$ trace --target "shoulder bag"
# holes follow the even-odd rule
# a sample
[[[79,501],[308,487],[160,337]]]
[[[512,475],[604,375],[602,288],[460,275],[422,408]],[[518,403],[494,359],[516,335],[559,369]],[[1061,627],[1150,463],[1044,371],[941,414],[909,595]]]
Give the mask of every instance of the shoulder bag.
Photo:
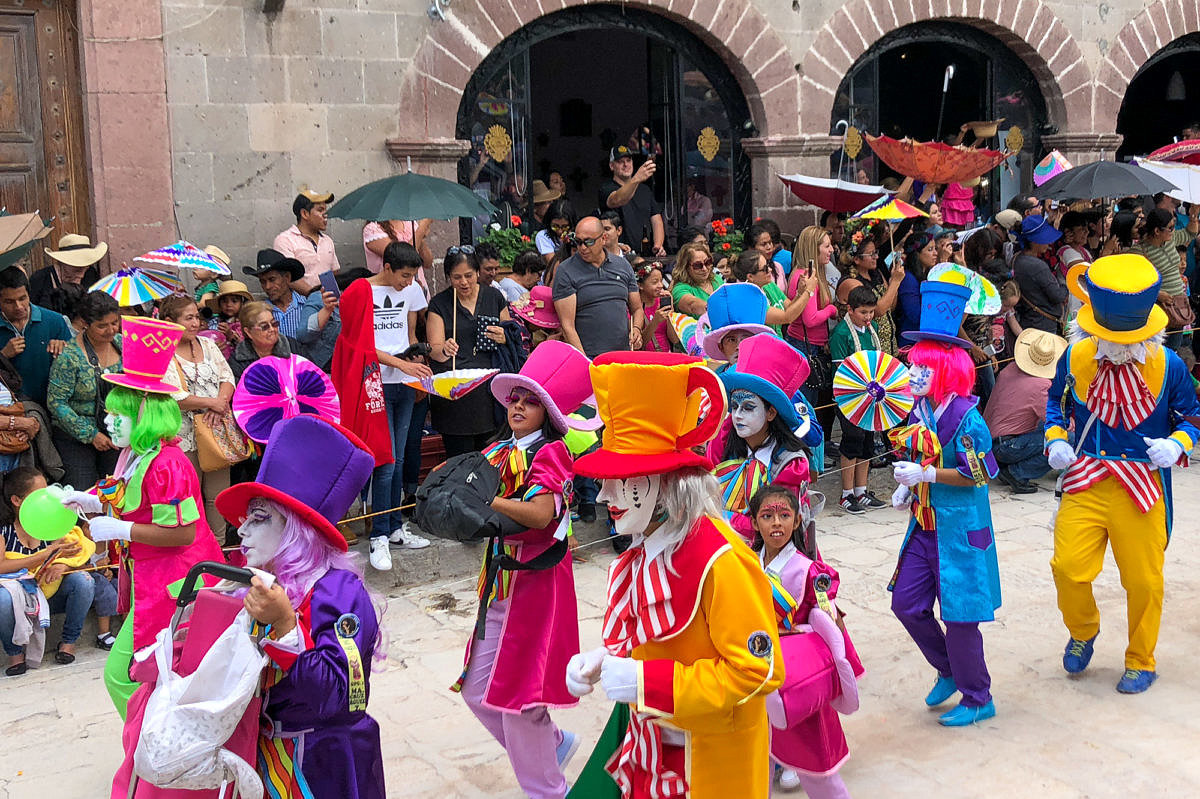
[[[210,426],[201,411],[191,411],[197,450],[197,457],[201,470],[205,472],[219,471],[249,458],[252,451],[251,445],[242,431],[238,426],[231,410],[222,413],[218,424]],[[194,387],[176,356],[175,361],[176,367],[188,392],[194,395]]]

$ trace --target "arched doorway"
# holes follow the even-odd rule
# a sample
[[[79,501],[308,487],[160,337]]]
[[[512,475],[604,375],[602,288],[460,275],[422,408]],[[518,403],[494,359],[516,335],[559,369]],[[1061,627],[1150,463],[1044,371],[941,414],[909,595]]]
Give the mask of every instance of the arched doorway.
[[[841,83],[833,105],[831,126],[843,120],[867,132],[925,140],[956,135],[962,123],[1004,118],[997,137],[986,142],[996,148],[1014,125],[1020,128],[1026,141],[1019,157],[1008,160],[1012,171],[1002,168],[983,178],[977,196],[976,206],[994,206],[1032,185],[1032,168],[1040,151],[1040,137],[1048,120],[1045,100],[1036,78],[1028,66],[1000,40],[969,25],[947,22],[923,22],[899,28],[883,37],[856,61]],[[865,149],[858,162],[873,182],[895,174]],[[953,64],[954,72],[942,105],[946,69]]]
[[[599,184],[609,177],[608,150],[623,143],[635,151],[635,167],[652,154],[659,166],[651,185],[663,211],[669,243],[686,224],[686,185],[690,179],[711,201],[715,216],[748,219],[751,213],[750,163],[740,144],[742,137],[756,135],[744,94],[725,63],[693,34],[662,16],[636,9],[600,5],[570,8],[533,20],[500,43],[475,70],[459,104],[455,136],[471,142],[471,151],[459,163],[459,180],[494,202],[526,208],[533,181],[557,170],[567,180],[568,194],[580,215],[595,211]],[[479,232],[478,222],[464,222],[464,236]]]
[[[1128,86],[1117,118],[1116,132],[1123,135],[1123,143],[1116,153],[1119,159],[1146,154],[1181,136],[1184,127],[1195,125],[1200,119],[1200,33],[1192,33],[1175,40],[1152,56],[1139,70]]]

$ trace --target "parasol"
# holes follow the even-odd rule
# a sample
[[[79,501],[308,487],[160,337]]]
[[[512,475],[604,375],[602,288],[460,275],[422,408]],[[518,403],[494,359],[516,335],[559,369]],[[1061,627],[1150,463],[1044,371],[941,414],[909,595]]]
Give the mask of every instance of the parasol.
[[[1033,173],[1033,181],[1036,186],[1040,187],[1050,179],[1074,166],[1056,149],[1050,152],[1046,157],[1035,166]]]
[[[121,268],[115,272],[102,278],[90,287],[88,291],[100,291],[110,295],[123,307],[128,307],[142,304],[164,298],[182,290],[182,282],[175,276],[168,273],[122,264]]]
[[[999,165],[1013,153],[988,149],[949,145],[939,142],[920,142],[907,138],[898,140],[885,136],[874,137],[868,134],[866,138],[871,147],[883,162],[901,174],[928,183],[943,184],[968,181],[985,173]]]
[[[1131,164],[1109,161],[1098,161],[1069,169],[1043,184],[1038,191],[1038,197],[1057,199],[1096,199],[1152,194],[1177,190],[1178,186],[1148,170]]]
[[[1172,162],[1156,161],[1145,159],[1134,159],[1133,163],[1142,168],[1153,173],[1177,186],[1176,190],[1164,192],[1169,196],[1190,203],[1200,203],[1200,165],[1182,162]]]
[[[927,275],[927,280],[938,280],[967,286],[972,291],[964,312],[975,315],[994,315],[1000,312],[1002,301],[994,284],[988,279],[966,267],[953,262],[943,262],[934,266]]]
[[[328,211],[328,217],[344,219],[387,220],[418,220],[428,218],[445,220],[461,217],[491,216],[497,209],[465,186],[443,179],[411,172],[411,162],[407,172],[381,179],[357,188],[335,203]]]
[[[0,209],[0,269],[10,266],[25,256],[31,248],[34,241],[45,237],[53,228],[44,222],[38,213],[9,214],[6,209]]]
[[[499,369],[452,369],[452,370],[432,375],[432,377],[422,378],[406,375],[401,375],[401,381],[411,387],[448,400],[456,400],[485,383],[499,373]]]
[[[230,269],[223,263],[188,242],[181,240],[174,244],[143,254],[132,259],[136,262],[148,263],[176,269],[185,268],[193,268],[209,270],[221,275],[231,275]]]
[[[889,221],[898,221],[909,218],[928,216],[925,212],[901,200],[884,196],[850,217],[856,219],[869,219]],[[889,234],[890,250],[894,252],[893,228],[889,225],[888,230]]]
[[[908,388],[908,370],[899,360],[883,352],[868,350],[853,353],[840,363],[833,378],[833,395],[838,406],[847,419],[859,427],[874,431],[888,430],[903,421],[913,406],[913,400]]]
[[[703,357],[704,353],[702,343],[707,330],[707,325],[695,318],[679,312],[671,311],[668,315],[668,320],[686,354]]]
[[[265,444],[276,422],[303,414],[314,414],[333,422],[340,422],[340,405],[338,396],[330,378],[309,360],[296,354],[286,358],[268,356],[255,361],[246,369],[238,383],[232,399],[232,407],[236,422],[250,439]]]
[[[1178,141],[1160,148],[1150,153],[1147,157],[1152,160],[1172,162],[1180,162],[1192,164],[1200,164],[1200,139],[1187,139],[1189,140]]]
[[[830,178],[817,178],[796,174],[792,175],[778,175],[779,179],[800,199],[819,208],[837,213],[856,212],[883,196],[890,194],[881,186],[859,184],[840,179]]]

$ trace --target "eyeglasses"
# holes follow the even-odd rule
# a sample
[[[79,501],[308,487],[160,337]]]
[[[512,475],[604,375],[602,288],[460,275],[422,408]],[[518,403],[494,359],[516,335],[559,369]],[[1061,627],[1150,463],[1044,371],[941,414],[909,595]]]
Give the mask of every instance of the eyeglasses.
[[[868,251],[859,253],[856,257],[863,258],[873,258],[877,257],[878,253],[877,251]]]
[[[690,268],[696,269],[712,267],[714,262],[710,257],[702,261],[693,261],[690,266]]]
[[[474,255],[476,251],[472,245],[466,244],[467,245],[455,246],[450,247],[447,251],[447,256],[452,256],[460,254],[469,255]]]
[[[538,407],[543,405],[541,399],[531,392],[526,391],[522,392],[513,391],[508,394],[505,400],[505,405],[512,405],[520,401],[527,405]]]
[[[594,246],[600,239],[600,237],[584,238],[578,236],[572,233],[569,238],[572,243],[588,247]]]
[[[263,332],[267,332],[273,329],[277,331],[280,327],[280,323],[277,319],[270,322],[264,322],[253,326],[253,329]]]

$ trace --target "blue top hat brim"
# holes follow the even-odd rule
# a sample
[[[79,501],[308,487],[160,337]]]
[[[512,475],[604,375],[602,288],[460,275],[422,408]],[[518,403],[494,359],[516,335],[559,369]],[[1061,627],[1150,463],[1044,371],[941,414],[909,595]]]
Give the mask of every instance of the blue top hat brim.
[[[914,331],[907,331],[900,334],[903,339],[913,343],[925,340],[936,341],[953,345],[966,349],[970,349],[974,344],[960,337],[936,332],[928,332],[916,330]]]
[[[723,338],[732,332],[744,331],[752,335],[763,333],[774,335],[775,331],[768,326],[752,323],[736,323],[712,330],[705,335],[702,342],[702,348],[706,356],[713,360],[721,361],[728,360],[720,348],[720,344]]]
[[[754,393],[774,407],[789,429],[794,430],[800,426],[802,421],[791,400],[780,388],[760,377],[738,372],[733,368],[722,372],[719,376],[726,389],[727,394],[732,394],[733,390],[741,389]]]

